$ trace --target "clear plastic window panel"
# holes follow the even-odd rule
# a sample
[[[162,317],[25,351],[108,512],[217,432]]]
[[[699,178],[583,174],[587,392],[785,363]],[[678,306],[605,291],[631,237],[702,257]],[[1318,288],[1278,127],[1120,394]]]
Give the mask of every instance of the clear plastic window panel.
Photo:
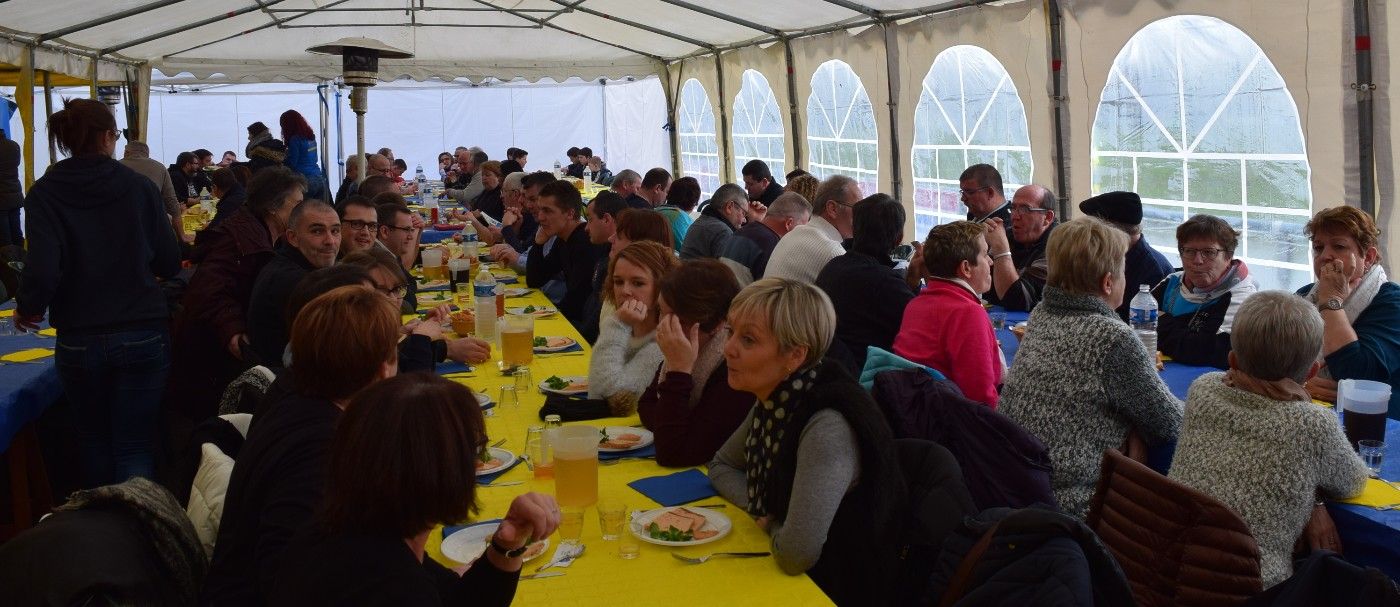
[[[808,172],[822,179],[832,175],[846,175],[856,180],[863,195],[870,195],[878,192],[878,138],[874,113],[870,100],[859,78],[846,63],[838,60],[824,62],[816,71],[811,81],[812,91],[807,104],[807,142],[809,153]]]
[[[1144,198],[1144,236],[1178,266],[1175,226],[1194,214],[1217,215],[1243,232],[1235,257],[1244,259],[1264,289],[1295,289],[1311,281],[1310,246],[1302,231],[1311,214],[1310,170],[1297,108],[1281,76],[1259,46],[1243,32],[1219,19],[1197,16],[1178,16],[1157,21],[1140,30],[1119,53],[1110,71],[1093,126],[1092,191],[1132,190]]]
[[[682,88],[678,135],[681,151],[681,168],[685,176],[694,177],[700,183],[702,200],[709,198],[720,185],[718,148],[716,136],[716,123],[713,107],[703,86],[695,79],[689,79]]]
[[[760,72],[751,69],[744,71],[741,88],[734,103],[732,138],[734,153],[734,176],[739,176],[744,165],[751,160],[758,159],[766,163],[777,182],[782,183],[787,172],[784,140],[785,134],[782,115],[769,83]]]
[[[911,154],[914,179],[915,235],[922,235],[936,225],[964,219],[967,212],[959,197],[959,175],[971,164],[986,163],[997,167],[1003,178],[1005,192],[1009,198],[1014,189],[1030,182],[1033,169],[1025,111],[1014,84],[1007,71],[995,57],[980,47],[963,45],[948,48],[937,56],[922,83],[922,91],[915,113],[915,136]]]

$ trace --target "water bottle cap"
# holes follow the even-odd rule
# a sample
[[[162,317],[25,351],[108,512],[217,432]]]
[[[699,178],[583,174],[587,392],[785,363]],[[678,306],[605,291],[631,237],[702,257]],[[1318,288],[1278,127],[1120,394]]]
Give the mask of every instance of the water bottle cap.
[[[1142,284],[1139,288],[1140,293],[1141,292],[1150,292],[1151,290],[1151,286],[1146,284]]]

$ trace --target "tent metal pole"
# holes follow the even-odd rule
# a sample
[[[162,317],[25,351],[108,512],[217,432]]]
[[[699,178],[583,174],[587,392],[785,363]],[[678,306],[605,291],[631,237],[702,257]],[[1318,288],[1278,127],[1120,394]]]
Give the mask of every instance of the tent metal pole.
[[[159,1],[129,9],[42,34],[35,38],[35,43],[37,44],[100,25],[105,24],[182,2],[185,0],[159,0]]]
[[[717,91],[719,102],[719,122],[716,135],[717,149],[720,161],[717,170],[721,183],[729,183],[732,179],[732,160],[730,156],[730,148],[727,137],[729,132],[728,124],[727,99],[721,53],[715,52],[715,66],[717,77]]]
[[[340,88],[337,84],[335,87],[335,101],[336,105],[335,112],[336,136],[337,150],[336,163],[339,170],[338,175],[337,184],[345,179],[345,171],[344,160],[345,156],[344,147],[342,107],[341,101],[342,97]]]
[[[95,54],[91,56],[90,75],[90,98],[94,100],[98,100],[98,93],[99,79],[98,75],[99,61],[100,54]]]
[[[549,0],[553,3],[570,8],[579,12],[645,31],[653,34],[687,43],[704,49],[714,49],[715,45],[693,38],[613,15],[608,14],[581,6],[583,2],[578,2],[571,4],[562,0]]]
[[[45,96],[44,100],[45,104],[46,126],[50,123],[53,114],[52,91],[50,72],[46,70],[42,72],[42,80]],[[51,160],[57,156],[57,150],[53,138],[46,138],[48,141],[49,157]]]
[[[284,0],[269,0],[266,2],[252,5],[192,23],[169,29],[103,49],[99,50],[97,55],[105,55],[181,33],[230,19],[230,18],[261,10],[265,8],[286,1]]]
[[[679,175],[681,171],[679,135],[676,114],[677,92],[671,78],[671,66],[668,64],[663,66],[663,93],[666,99],[667,124],[671,149],[672,171],[673,175]]]
[[[1377,213],[1375,194],[1374,137],[1373,129],[1374,111],[1373,93],[1377,85],[1373,84],[1369,7],[1369,0],[1354,0],[1353,6],[1354,12],[1356,67],[1356,83],[1351,86],[1356,92],[1360,192],[1359,207],[1374,217]]]
[[[765,33],[771,36],[781,38],[785,35],[781,30],[718,11],[681,0],[661,0],[662,2],[734,24]]]
[[[315,9],[300,10],[299,14],[283,19],[279,22],[275,21],[228,36],[201,43],[195,46],[164,55],[163,58],[167,58],[201,48],[219,43],[248,34],[263,30],[270,27],[283,25],[286,23],[344,3],[351,0],[339,0]]]
[[[899,64],[900,57],[897,36],[897,28],[888,23],[882,23],[887,60],[887,80],[889,120],[890,124],[891,194],[896,200],[902,202],[902,176],[903,164],[899,133],[899,97],[901,93],[901,86]]]
[[[790,138],[793,154],[793,158],[788,170],[804,168],[804,151],[803,142],[797,135],[800,131],[794,62],[791,44],[792,38],[783,38],[782,42],[784,47],[785,72],[792,137]]]
[[[35,179],[34,113],[33,100],[35,63],[36,59],[36,45],[28,45],[25,53],[22,55],[19,78],[16,89],[16,100],[21,119],[21,128],[24,133],[24,142],[21,149],[24,166],[23,180],[24,191],[28,192]],[[54,156],[50,155],[49,164],[53,163]]]
[[[1057,217],[1068,218],[1070,187],[1068,172],[1068,153],[1064,136],[1066,101],[1063,90],[1064,80],[1064,60],[1063,22],[1058,0],[1046,0],[1045,6],[1050,32],[1052,103],[1053,152],[1055,159],[1056,185],[1055,190],[1058,196]]]
[[[327,83],[324,81],[317,85],[318,105],[320,124],[320,159],[321,165],[324,169],[324,177],[327,183],[327,196],[331,195],[329,188],[330,181],[329,160],[329,109],[327,101]]]

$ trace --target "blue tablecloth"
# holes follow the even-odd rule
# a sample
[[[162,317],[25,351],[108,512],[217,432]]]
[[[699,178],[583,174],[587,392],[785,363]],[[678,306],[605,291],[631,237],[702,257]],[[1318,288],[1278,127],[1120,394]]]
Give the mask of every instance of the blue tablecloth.
[[[24,364],[0,364],[0,453],[5,452],[16,434],[26,425],[38,418],[47,407],[59,399],[63,392],[53,358],[49,357]],[[0,336],[0,355],[33,348],[54,348],[56,339],[30,334],[13,336]],[[0,307],[9,310],[14,308],[13,302]]]
[[[1400,510],[1381,511],[1366,507],[1328,501],[1327,505],[1343,543],[1344,555],[1352,563],[1377,567],[1393,579],[1400,580]],[[1161,376],[1173,394],[1184,400],[1191,383],[1203,374],[1218,369],[1167,362]],[[1381,478],[1400,482],[1400,421],[1388,419],[1386,429],[1387,452],[1382,465]],[[1029,318],[1026,312],[1007,312],[1006,328],[996,333],[1009,365],[1013,360],[1020,342],[1008,328]],[[1166,448],[1154,449],[1149,453],[1149,465],[1159,471],[1168,471],[1174,444]]]
[[[424,229],[420,237],[420,243],[427,244],[436,243],[449,239],[454,235],[460,233],[460,231],[448,231],[432,229]]]

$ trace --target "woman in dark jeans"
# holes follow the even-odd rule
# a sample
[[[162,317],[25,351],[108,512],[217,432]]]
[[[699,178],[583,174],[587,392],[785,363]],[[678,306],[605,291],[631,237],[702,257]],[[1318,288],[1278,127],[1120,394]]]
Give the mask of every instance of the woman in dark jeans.
[[[49,121],[50,138],[70,157],[55,164],[32,187],[25,205],[30,246],[18,296],[17,325],[35,330],[47,310],[58,333],[55,358],[67,399],[74,407],[84,488],[120,482],[132,476],[153,477],[156,419],[170,363],[167,305],[156,277],[169,278],[180,270],[180,256],[177,240],[155,185],[112,158],[119,132],[112,113],[98,100],[70,100]]]

